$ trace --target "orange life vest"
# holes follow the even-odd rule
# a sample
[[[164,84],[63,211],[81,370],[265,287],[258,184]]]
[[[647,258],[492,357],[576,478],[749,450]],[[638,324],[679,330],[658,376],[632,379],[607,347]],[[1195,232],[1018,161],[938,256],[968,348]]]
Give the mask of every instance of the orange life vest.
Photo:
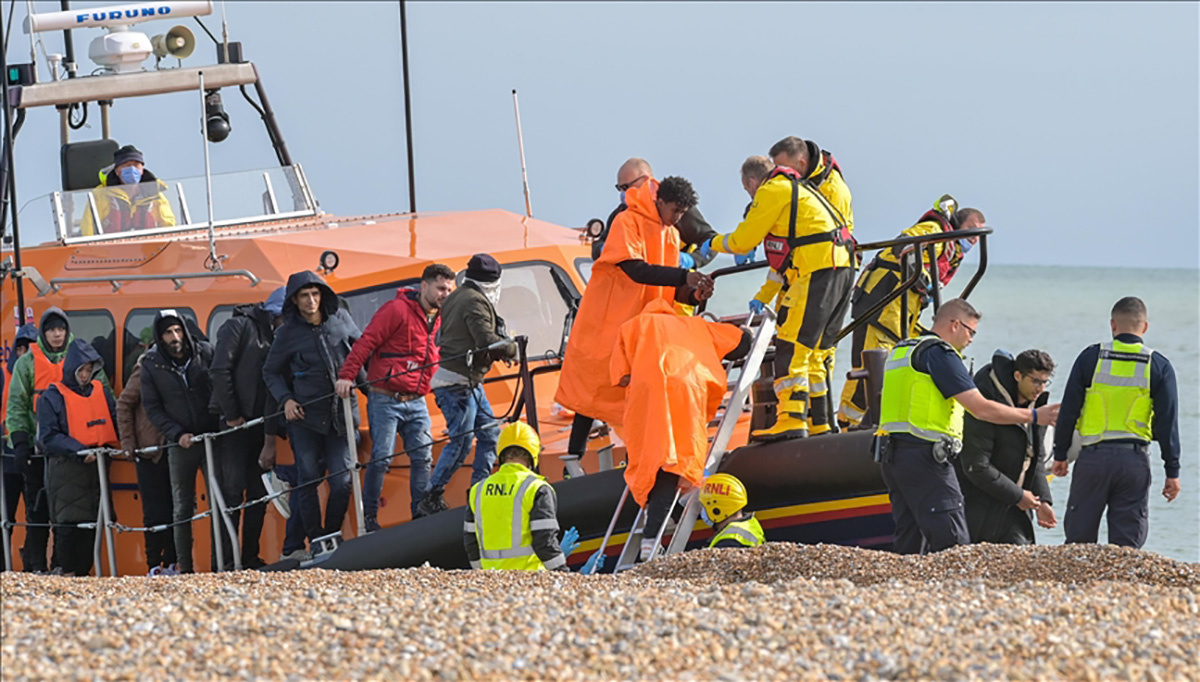
[[[32,343],[30,347],[30,352],[33,356],[34,368],[34,382],[32,400],[33,411],[36,415],[38,398],[51,384],[61,382],[63,378],[63,368],[61,363],[54,363],[47,357],[38,343]]]
[[[69,435],[86,447],[95,447],[107,445],[118,446],[119,442],[109,409],[103,386],[99,380],[93,380],[91,393],[87,396],[81,395],[59,383],[54,384],[63,398]]]

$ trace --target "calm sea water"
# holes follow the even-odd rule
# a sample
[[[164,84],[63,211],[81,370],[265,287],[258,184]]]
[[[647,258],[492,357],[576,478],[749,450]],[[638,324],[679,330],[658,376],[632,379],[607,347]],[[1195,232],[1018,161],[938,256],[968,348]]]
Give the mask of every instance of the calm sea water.
[[[1110,338],[1109,310],[1120,297],[1132,295],[1142,298],[1149,308],[1150,327],[1144,341],[1172,361],[1177,375],[1180,402],[1179,425],[1182,448],[1181,495],[1170,504],[1161,496],[1164,474],[1157,444],[1151,446],[1153,480],[1150,501],[1150,533],[1145,549],[1192,563],[1200,559],[1200,392],[1200,271],[991,265],[969,300],[984,314],[975,341],[966,351],[967,362],[978,368],[990,361],[994,349],[1003,348],[1015,354],[1032,347],[1048,352],[1059,365],[1050,397],[1057,400],[1076,356],[1086,346]],[[762,281],[763,271],[718,280],[716,314],[742,311]],[[1062,521],[1070,485],[1069,477],[1051,481],[1059,527],[1053,530],[1038,529],[1038,541],[1049,545],[1063,542]],[[837,397],[849,366],[849,338],[839,346],[834,386]],[[974,268],[963,268],[942,299],[955,296],[974,274]],[[1100,536],[1103,541],[1107,531],[1102,524]]]

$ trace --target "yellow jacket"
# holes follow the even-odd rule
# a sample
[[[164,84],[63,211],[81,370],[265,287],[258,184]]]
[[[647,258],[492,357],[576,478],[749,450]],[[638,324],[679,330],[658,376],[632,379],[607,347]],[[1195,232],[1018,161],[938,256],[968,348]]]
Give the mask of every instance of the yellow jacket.
[[[764,182],[756,191],[753,202],[745,218],[732,233],[714,237],[711,243],[713,251],[740,254],[746,253],[757,246],[769,235],[787,238],[789,233],[789,220],[792,197],[792,181],[784,175],[777,175]],[[840,228],[822,201],[811,188],[801,185],[798,194],[795,236],[800,237],[835,231]],[[852,266],[848,249],[830,242],[821,242],[797,247],[791,251],[791,270],[810,272],[822,269]]]
[[[102,174],[102,184],[91,191],[100,221],[104,228],[104,233],[161,227],[175,226],[177,222],[169,203],[164,193],[168,188],[167,184],[147,173],[143,177],[144,182],[136,186],[141,191],[131,195],[129,187],[122,185],[108,185],[106,177]],[[96,232],[91,211],[85,205],[80,232],[81,236],[93,236]],[[115,208],[124,224],[114,225],[110,216]],[[144,191],[151,181],[155,183],[158,191],[152,195]]]

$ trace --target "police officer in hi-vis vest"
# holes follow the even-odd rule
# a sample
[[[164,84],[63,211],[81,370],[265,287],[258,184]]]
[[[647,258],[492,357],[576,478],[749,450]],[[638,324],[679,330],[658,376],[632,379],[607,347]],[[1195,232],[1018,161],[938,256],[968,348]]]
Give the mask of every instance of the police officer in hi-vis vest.
[[[538,465],[541,443],[537,433],[525,422],[513,422],[502,431],[497,444],[499,467],[496,473],[470,487],[464,523],[464,544],[472,568],[511,570],[566,570],[566,556],[558,540],[557,501],[555,491],[545,479],[533,471]],[[562,544],[572,549],[573,538],[569,538]]]
[[[1141,548],[1148,534],[1148,501],[1151,482],[1149,442],[1158,441],[1166,475],[1162,494],[1169,503],[1180,494],[1180,449],[1177,388],[1174,370],[1168,358],[1144,345],[1142,337],[1149,328],[1146,304],[1137,297],[1124,297],[1111,310],[1112,341],[1087,347],[1076,359],[1067,382],[1055,435],[1053,475],[1066,476],[1070,472],[1067,458],[1074,432],[1078,431],[1082,446],[1071,483],[1064,524],[1066,543],[1096,543],[1100,520],[1107,506],[1108,540],[1111,544]]]
[[[764,531],[758,520],[744,509],[748,502],[748,497],[743,483],[737,478],[729,474],[719,473],[705,478],[699,499],[704,519],[714,530],[714,536],[709,544],[709,548],[726,548],[757,547],[765,542]]]
[[[1000,424],[1050,424],[1058,416],[1059,404],[1027,409],[1008,406],[988,399],[979,392],[960,355],[976,335],[981,314],[963,299],[953,299],[942,305],[934,315],[932,333],[900,342],[891,352],[886,366],[876,447],[896,526],[893,550],[902,554],[939,551],[955,545],[969,543],[963,498],[951,460],[961,448],[964,408],[979,420]]]

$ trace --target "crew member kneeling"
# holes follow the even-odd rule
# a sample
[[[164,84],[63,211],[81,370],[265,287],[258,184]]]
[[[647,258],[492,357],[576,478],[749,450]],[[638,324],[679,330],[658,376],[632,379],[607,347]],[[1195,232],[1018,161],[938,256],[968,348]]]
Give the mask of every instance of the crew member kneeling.
[[[758,520],[744,509],[748,502],[748,497],[744,486],[739,479],[729,474],[719,473],[708,477],[705,481],[699,498],[705,521],[713,527],[715,534],[709,545],[710,548],[726,548],[757,547],[765,542],[764,531]]]
[[[51,522],[56,525],[56,551],[65,575],[87,576],[92,568],[95,530],[79,528],[76,524],[96,521],[101,501],[100,481],[94,453],[80,457],[80,451],[101,446],[117,447],[119,443],[115,425],[115,400],[110,391],[96,378],[102,366],[102,360],[93,347],[84,340],[74,340],[68,348],[63,365],[63,380],[51,384],[38,399],[38,443],[47,455],[46,482]]]
[[[523,422],[513,422],[501,432],[498,442],[500,466],[496,473],[470,487],[464,525],[464,544],[472,568],[508,570],[552,570],[567,571],[566,558],[558,542],[557,501],[555,491],[545,479],[536,473],[541,447],[540,439],[532,427]],[[518,519],[521,529],[513,528]]]

